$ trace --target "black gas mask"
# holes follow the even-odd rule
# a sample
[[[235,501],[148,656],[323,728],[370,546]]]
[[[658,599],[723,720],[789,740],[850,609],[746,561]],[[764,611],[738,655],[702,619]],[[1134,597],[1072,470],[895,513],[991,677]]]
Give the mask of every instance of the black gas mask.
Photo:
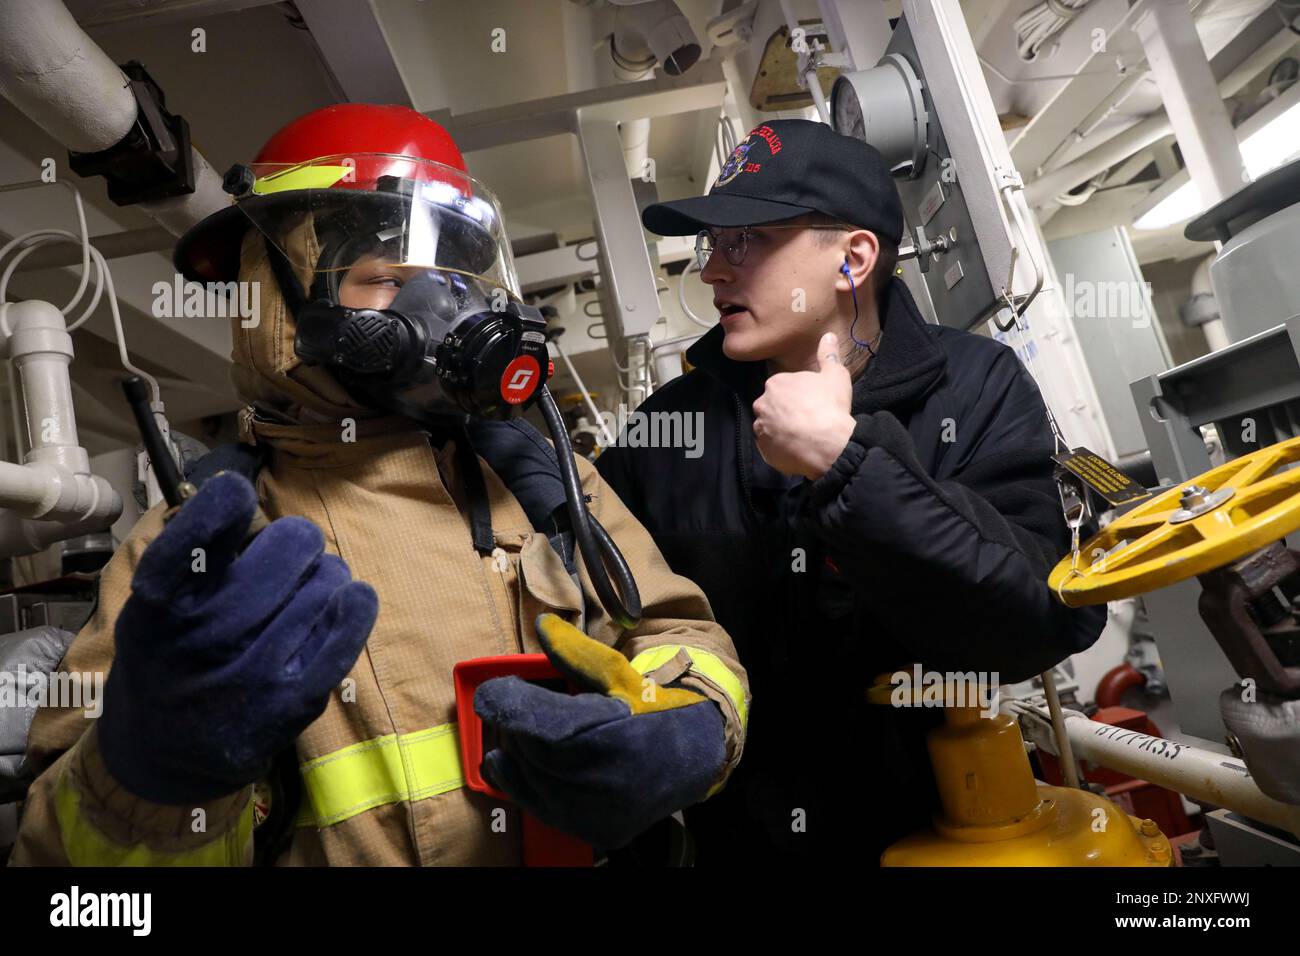
[[[278,283],[296,319],[295,352],[304,362],[326,366],[353,395],[373,407],[396,411],[431,425],[472,416],[503,420],[522,414],[549,377],[544,318],[520,300],[499,207],[491,193],[470,178],[447,171],[412,168],[407,176],[382,175],[371,190],[307,190],[298,206],[242,204],[265,235]],[[401,287],[393,299],[376,307],[357,307],[348,297],[375,300],[374,290],[348,281],[354,272],[384,276]],[[315,243],[290,242],[295,229],[311,228]],[[310,266],[309,288],[304,292],[296,277],[302,266]],[[302,261],[305,250],[317,250],[315,261]]]
[[[430,425],[471,416],[496,419],[515,418],[530,404],[551,374],[545,341],[545,320],[538,309],[519,302],[499,287],[488,287],[478,278],[429,268],[411,273],[387,308],[352,308],[334,304],[321,282],[296,319],[295,352],[304,362],[327,366],[347,389],[367,404],[396,411]]]

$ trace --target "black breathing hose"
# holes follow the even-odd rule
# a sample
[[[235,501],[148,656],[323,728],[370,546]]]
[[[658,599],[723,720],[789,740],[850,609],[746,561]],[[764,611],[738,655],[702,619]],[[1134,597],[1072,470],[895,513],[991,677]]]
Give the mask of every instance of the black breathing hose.
[[[599,522],[586,508],[584,494],[574,461],[572,446],[561,415],[547,387],[543,385],[537,402],[554,442],[565,492],[567,509],[575,539],[599,599],[605,610],[620,627],[631,630],[639,624],[642,613],[640,596],[632,573],[619,549]],[[610,572],[617,583],[617,593],[610,581]]]

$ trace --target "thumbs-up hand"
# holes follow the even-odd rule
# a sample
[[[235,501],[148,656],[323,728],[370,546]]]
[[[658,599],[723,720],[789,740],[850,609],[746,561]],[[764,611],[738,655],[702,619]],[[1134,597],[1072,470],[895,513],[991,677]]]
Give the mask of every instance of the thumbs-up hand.
[[[753,405],[755,420],[753,428],[759,452],[770,465],[783,473],[803,476],[813,481],[825,474],[843,452],[856,426],[851,410],[852,387],[850,374],[839,358],[837,334],[828,332],[820,340],[817,354],[818,370],[775,374],[767,379],[764,393]]]

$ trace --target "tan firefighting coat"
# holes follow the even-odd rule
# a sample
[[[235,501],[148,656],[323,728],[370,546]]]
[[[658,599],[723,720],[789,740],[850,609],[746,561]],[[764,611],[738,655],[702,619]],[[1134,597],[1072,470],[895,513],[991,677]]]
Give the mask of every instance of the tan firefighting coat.
[[[296,748],[306,788],[304,812],[281,864],[516,864],[521,861],[520,822],[516,809],[467,788],[447,768],[448,745],[456,754],[453,664],[477,657],[540,650],[532,623],[546,609],[577,622],[584,599],[560,559],[498,477],[483,463],[497,551],[482,557],[473,548],[452,444],[433,448],[426,434],[406,418],[378,414],[356,404],[326,371],[301,365],[293,353],[293,323],[275,287],[259,234],[245,237],[241,280],[260,282],[260,322],[235,319],[232,379],[247,405],[239,418],[243,440],[273,449],[256,487],[267,516],[304,515],[322,528],[327,550],[345,559],[355,578],[369,582],[379,594],[379,615],[365,649],[323,713],[297,740]],[[27,754],[40,773],[25,803],[12,864],[240,864],[252,860],[252,787],[200,807],[163,806],[138,799],[112,780],[95,745],[94,722],[80,709],[49,707],[37,712]],[[584,459],[578,466],[592,512],[619,545],[636,577],[645,610],[640,626],[625,634],[600,610],[584,566],[581,571],[588,635],[615,647],[661,684],[676,680],[717,702],[726,718],[727,775],[741,755],[749,690],[732,645],[697,586],[670,571],[649,536]],[[107,672],[113,662],[114,626],[141,554],[163,527],[161,504],[144,515],[102,572],[97,608],[60,665],[65,672]],[[315,237],[306,225],[293,236],[304,261],[316,261]],[[341,795],[322,775],[344,765],[351,769]]]

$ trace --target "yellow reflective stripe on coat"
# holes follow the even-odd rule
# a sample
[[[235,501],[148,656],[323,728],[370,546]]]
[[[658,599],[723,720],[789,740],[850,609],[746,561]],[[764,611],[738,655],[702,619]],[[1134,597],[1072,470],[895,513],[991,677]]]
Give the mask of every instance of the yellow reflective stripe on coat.
[[[236,825],[219,837],[191,850],[172,852],[157,851],[142,844],[123,845],[115,843],[88,821],[81,811],[81,795],[71,784],[66,772],[56,785],[54,794],[55,810],[61,833],[64,849],[70,863],[75,866],[240,866],[251,861],[251,849],[253,825],[253,800],[249,800],[241,812]]]
[[[354,167],[338,165],[322,165],[295,168],[258,178],[251,189],[255,195],[267,195],[283,191],[318,188],[330,188],[350,172],[354,171]]]
[[[641,674],[648,674],[669,661],[683,649],[692,660],[691,671],[710,680],[724,691],[735,706],[742,728],[747,727],[748,707],[743,687],[739,679],[716,655],[698,648],[680,645],[665,645],[644,651],[631,660],[631,666]]]
[[[391,734],[354,744],[304,763],[300,767],[306,797],[299,816],[298,825],[330,826],[378,806],[404,801],[414,801],[460,788],[464,783],[456,723],[450,723],[407,734]]]

